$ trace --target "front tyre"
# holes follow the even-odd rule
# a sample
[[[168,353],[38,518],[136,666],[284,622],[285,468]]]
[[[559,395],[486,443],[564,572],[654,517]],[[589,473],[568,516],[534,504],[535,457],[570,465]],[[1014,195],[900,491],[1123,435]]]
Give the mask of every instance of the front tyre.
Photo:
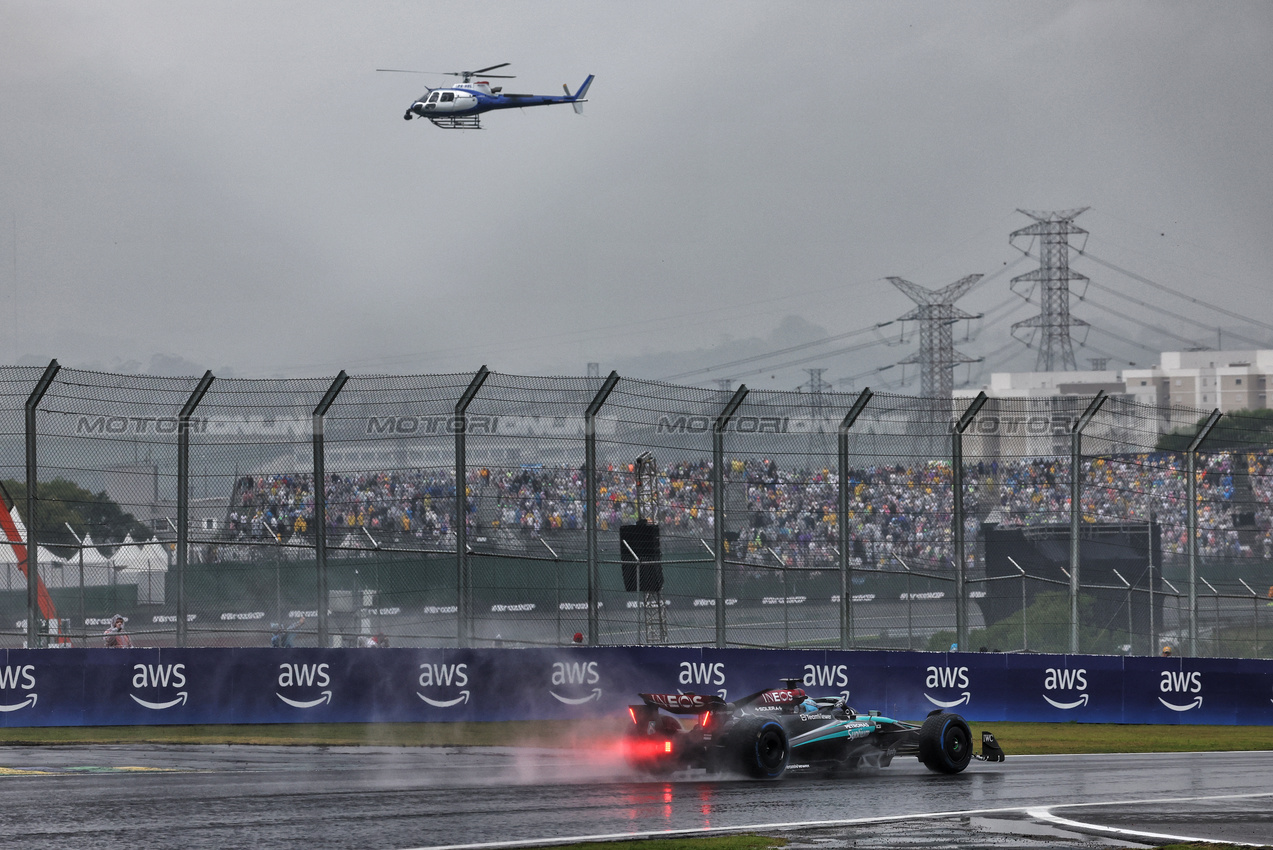
[[[776,779],[784,773],[789,760],[790,751],[786,729],[778,722],[770,718],[755,717],[746,719],[731,733],[728,745],[739,771],[748,776],[763,779]]]
[[[919,760],[932,771],[953,774],[963,771],[971,761],[973,752],[971,731],[967,723],[957,714],[943,713],[930,716],[925,721],[919,733]]]

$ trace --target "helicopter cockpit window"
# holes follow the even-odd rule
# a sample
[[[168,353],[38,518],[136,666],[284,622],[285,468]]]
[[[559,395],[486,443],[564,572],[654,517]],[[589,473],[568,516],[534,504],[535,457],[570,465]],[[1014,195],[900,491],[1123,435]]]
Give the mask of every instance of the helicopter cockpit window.
[[[441,102],[454,102],[454,92],[442,92],[441,95]]]
[[[439,92],[434,92],[429,95],[427,102],[429,103],[436,103],[439,96]]]

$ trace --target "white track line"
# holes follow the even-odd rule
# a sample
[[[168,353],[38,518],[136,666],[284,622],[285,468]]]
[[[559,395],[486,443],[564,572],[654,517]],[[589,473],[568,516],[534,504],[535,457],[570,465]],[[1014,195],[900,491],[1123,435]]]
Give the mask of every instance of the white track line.
[[[1259,792],[1255,793],[1205,796],[1189,798],[1164,798],[1144,800],[1107,802],[1088,804],[1079,803],[1027,808],[1024,812],[1032,818],[1079,831],[1121,837],[1232,845],[1237,846],[1264,847],[1268,845],[1205,837],[1187,836],[1159,833],[1106,826],[1061,817],[1052,813],[1052,809],[1069,808],[1089,808],[1136,804],[1161,804],[1272,797],[1273,793]]]
[[[1073,803],[1048,806],[1020,806],[935,812],[834,820],[752,824],[727,827],[713,827],[678,830],[661,830],[529,839],[511,841],[442,845],[425,845],[403,850],[504,850],[513,848],[542,847],[590,842],[604,842],[656,838],[671,838],[772,830],[784,830],[853,826],[895,822],[1018,813],[1052,823],[1064,822],[1072,828],[1104,833],[1175,840],[1227,844],[1239,846],[1268,846],[1215,839],[1176,836],[1134,831],[1070,821],[1051,814],[1051,809],[1142,804],[1159,804],[1273,797],[1273,792],[1174,798],[1139,799],[1094,803]]]

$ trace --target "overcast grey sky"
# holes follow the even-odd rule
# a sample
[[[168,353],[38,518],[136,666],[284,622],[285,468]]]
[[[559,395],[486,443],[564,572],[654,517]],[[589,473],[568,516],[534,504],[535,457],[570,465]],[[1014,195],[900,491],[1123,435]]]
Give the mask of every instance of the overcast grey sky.
[[[914,306],[884,279],[893,274],[934,289],[972,273],[998,274],[958,303],[989,318],[956,333],[967,355],[993,355],[980,371],[1033,368],[1034,352],[1009,341],[1008,326],[1038,311],[1010,292],[1008,279],[1033,267],[1008,245],[1008,233],[1030,223],[1014,209],[1092,208],[1075,222],[1092,232],[1086,248],[1104,261],[1273,326],[1273,50],[1273,5],[1266,2],[396,2],[5,2],[0,3],[0,363],[59,361],[71,367],[252,376],[474,371],[479,365],[524,374],[582,374],[589,360],[633,377],[661,378],[891,320]],[[1110,307],[1200,343],[1215,344],[1216,334],[1114,297],[1108,289],[1268,344],[1273,331],[1209,312],[1079,257],[1072,265],[1101,285],[1072,311],[1097,327],[1075,355],[1146,364],[1184,342],[1119,318]],[[400,117],[415,96],[449,78],[376,73],[377,67],[453,70],[510,62],[507,90],[550,94],[597,75],[582,118],[563,106],[491,113],[480,131],[448,131]],[[834,352],[876,338],[866,333],[770,360],[686,377],[689,383],[736,375],[755,388],[792,389],[814,365],[843,386],[871,383],[870,370],[906,358],[918,342],[909,328],[905,343]]]

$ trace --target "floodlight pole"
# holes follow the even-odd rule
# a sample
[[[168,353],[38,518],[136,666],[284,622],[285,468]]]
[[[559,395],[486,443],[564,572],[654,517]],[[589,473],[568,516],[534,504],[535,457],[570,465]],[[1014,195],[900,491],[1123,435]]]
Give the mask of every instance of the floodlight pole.
[[[1189,655],[1193,657],[1197,656],[1197,570],[1198,550],[1197,527],[1196,460],[1198,448],[1218,422],[1222,415],[1219,408],[1215,408],[1186,449],[1187,524],[1189,583]]]
[[[724,648],[726,644],[724,569],[725,552],[724,539],[725,506],[724,481],[724,461],[723,438],[729,423],[748,393],[746,385],[740,385],[737,390],[716,419],[713,430],[713,464],[712,468],[714,557],[715,563],[715,635],[717,648]]]
[[[26,627],[27,647],[33,649],[38,646],[40,621],[39,590],[38,540],[36,510],[38,500],[37,493],[38,481],[36,414],[38,406],[60,370],[60,365],[56,359],[52,359],[26,401],[25,413],[26,491],[26,537],[27,620]]]
[[[176,606],[176,642],[178,647],[185,647],[187,638],[187,599],[185,589],[185,575],[188,562],[189,532],[189,442],[190,422],[195,410],[214,381],[212,372],[207,370],[179,413],[177,487],[177,541],[175,579],[177,599]]]
[[[346,372],[341,370],[312,413],[313,431],[313,472],[315,553],[317,580],[317,640],[320,647],[327,646],[329,639],[329,594],[327,564],[324,417],[349,378]]]
[[[585,411],[585,470],[587,589],[588,620],[586,641],[589,646],[601,644],[599,633],[600,625],[599,619],[600,583],[598,559],[598,496],[595,422],[598,414],[620,379],[616,371],[612,370]]]
[[[849,431],[874,395],[869,387],[863,389],[840,425],[838,431],[838,502],[837,506],[839,537],[838,555],[840,578],[840,649],[846,650],[851,647],[853,636],[853,618],[851,566],[847,532],[849,451]]]
[[[955,557],[956,641],[959,649],[966,652],[967,624],[965,530],[963,503],[963,461],[962,436],[988,399],[987,394],[982,390],[958,420],[951,423],[952,437],[952,466],[953,508],[952,527]]]
[[[1080,651],[1079,640],[1080,546],[1081,500],[1082,485],[1081,452],[1082,433],[1108,397],[1105,391],[1101,389],[1091,401],[1082,415],[1075,420],[1071,429],[1070,536],[1070,651],[1074,655]]]
[[[472,593],[467,541],[466,439],[467,425],[466,410],[491,373],[484,364],[475,375],[455,406],[454,428],[456,464],[455,522],[457,553],[457,637],[460,648],[470,647],[473,639]]]

